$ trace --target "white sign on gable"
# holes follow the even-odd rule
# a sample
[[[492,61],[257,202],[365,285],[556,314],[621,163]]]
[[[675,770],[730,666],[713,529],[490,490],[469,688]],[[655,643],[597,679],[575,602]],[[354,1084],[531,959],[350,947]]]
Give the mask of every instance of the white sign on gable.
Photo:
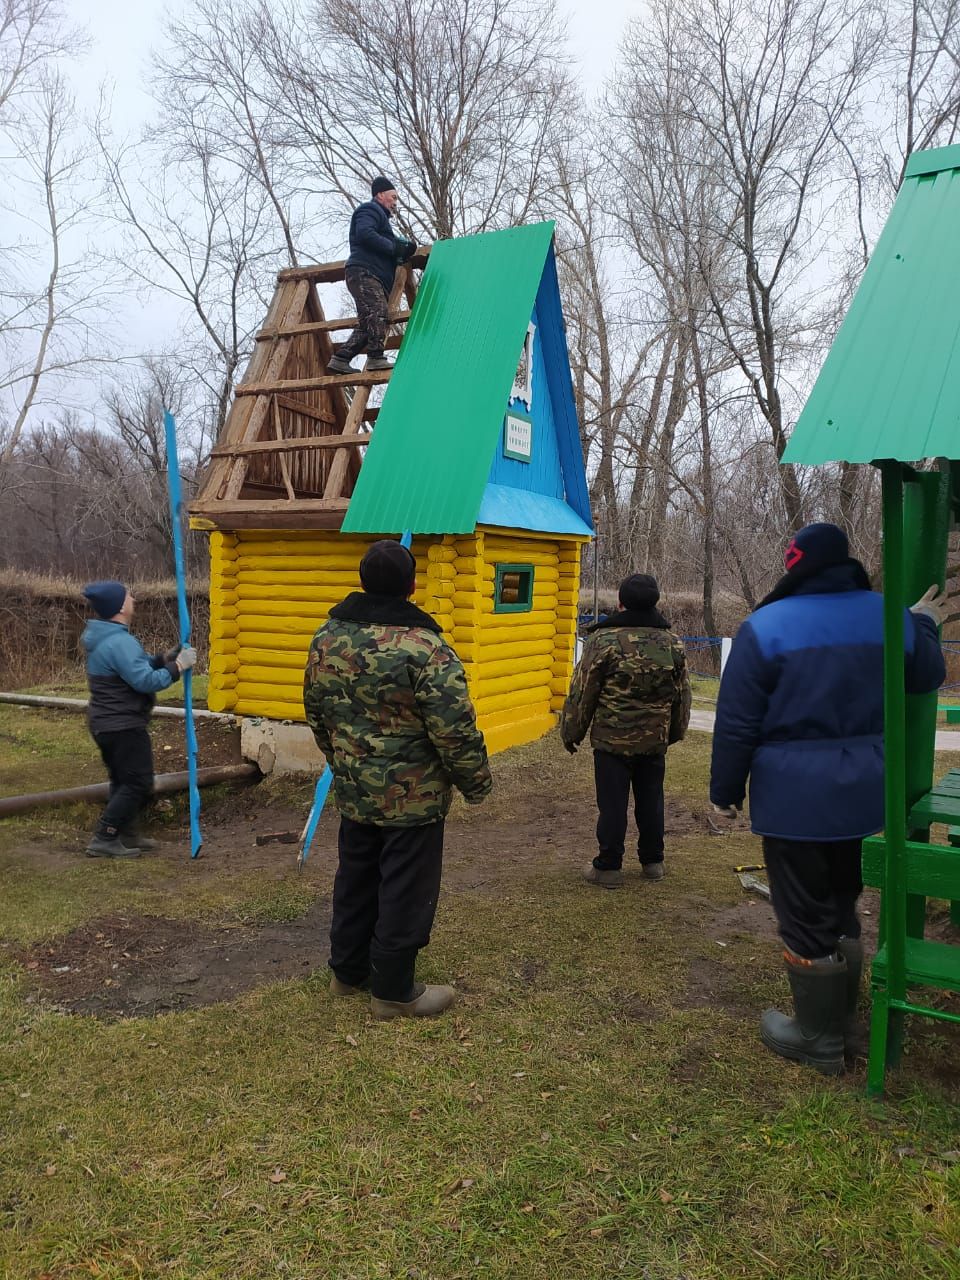
[[[504,456],[521,461],[530,462],[532,455],[533,423],[529,417],[513,412],[508,412],[505,418],[504,431]]]

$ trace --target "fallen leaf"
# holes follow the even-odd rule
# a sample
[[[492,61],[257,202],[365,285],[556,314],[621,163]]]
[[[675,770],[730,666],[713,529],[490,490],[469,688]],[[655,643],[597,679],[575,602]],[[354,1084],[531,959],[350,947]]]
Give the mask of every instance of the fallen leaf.
[[[526,1203],[521,1208],[521,1212],[527,1214],[535,1212],[535,1207],[533,1203]]]
[[[44,1176],[51,1177],[55,1175],[57,1171],[57,1164],[47,1164],[44,1169]]]
[[[288,1174],[278,1167],[270,1174],[268,1180],[273,1184],[279,1184],[286,1181]]]
[[[541,1091],[539,1096],[543,1100],[547,1100],[553,1096],[553,1093],[550,1091]]]
[[[451,1182],[444,1190],[444,1194],[449,1195],[469,1188],[473,1186],[475,1180],[472,1178],[458,1177]]]
[[[673,1195],[662,1187],[659,1192],[659,1196],[663,1204],[667,1204],[673,1202]]]
[[[603,1233],[602,1228],[594,1228],[589,1231],[589,1235],[594,1238],[598,1238],[602,1237]]]
[[[345,1037],[346,1042],[353,1047],[358,1047],[358,1040],[351,1034],[347,1034]]]

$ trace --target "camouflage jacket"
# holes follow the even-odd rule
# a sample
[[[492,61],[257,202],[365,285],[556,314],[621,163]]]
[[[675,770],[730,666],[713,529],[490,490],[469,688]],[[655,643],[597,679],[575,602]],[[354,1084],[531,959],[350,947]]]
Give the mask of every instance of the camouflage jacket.
[[[630,613],[615,615],[588,636],[564,706],[559,729],[565,745],[578,745],[589,730],[592,748],[620,755],[665,754],[668,745],[683,738],[689,723],[691,694],[683,647],[678,637],[664,627],[632,625]]]
[[[400,826],[422,825],[445,815],[456,786],[470,802],[479,802],[492,787],[484,740],[478,728],[461,661],[440,636],[438,623],[410,602],[358,591],[334,608],[311,642],[304,678],[304,705],[308,724],[333,769],[335,795],[340,813],[358,822]]]

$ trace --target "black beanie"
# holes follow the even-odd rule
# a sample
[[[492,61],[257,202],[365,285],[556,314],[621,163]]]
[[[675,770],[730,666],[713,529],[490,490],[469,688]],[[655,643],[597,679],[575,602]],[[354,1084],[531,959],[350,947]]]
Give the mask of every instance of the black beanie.
[[[90,583],[83,589],[83,594],[99,617],[103,619],[110,619],[121,611],[128,590],[122,582],[111,580]]]
[[[621,582],[618,593],[621,606],[625,609],[637,611],[651,609],[659,602],[660,594],[656,580],[651,574],[632,574]]]
[[[825,522],[818,522],[805,526],[791,540],[784,553],[784,568],[789,573],[801,571],[809,573],[835,565],[846,563],[849,559],[849,545],[846,533],[837,525]]]
[[[416,572],[416,561],[412,553],[397,541],[386,539],[373,543],[361,560],[359,572],[363,589],[369,593],[407,598],[414,584]]]
[[[371,188],[372,196],[375,197],[379,194],[392,190],[396,190],[395,185],[392,181],[383,176],[378,176],[371,182]]]

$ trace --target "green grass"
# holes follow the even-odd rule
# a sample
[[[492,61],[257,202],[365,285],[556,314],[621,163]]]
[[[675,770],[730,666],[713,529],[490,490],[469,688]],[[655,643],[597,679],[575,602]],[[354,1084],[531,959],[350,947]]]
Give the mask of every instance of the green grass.
[[[671,876],[655,887],[632,877],[622,893],[600,893],[577,883],[577,863],[518,866],[514,820],[545,812],[566,791],[583,800],[577,831],[543,830],[589,847],[593,822],[589,752],[569,758],[547,739],[495,759],[497,790],[488,805],[451,814],[459,834],[499,832],[486,892],[446,891],[421,976],[455,980],[464,995],[454,1017],[421,1024],[374,1024],[363,1001],[331,1001],[323,975],[262,987],[235,1002],[184,1013],[105,1024],[30,999],[27,978],[6,950],[0,960],[0,1275],[11,1280],[97,1276],[109,1280],[261,1280],[265,1277],[535,1280],[624,1276],[636,1280],[877,1280],[960,1276],[960,1104],[911,1051],[884,1104],[864,1098],[861,1077],[824,1080],[762,1052],[754,1024],[765,1003],[784,998],[775,945],[741,928],[721,929],[719,913],[744,901],[730,867],[759,853],[751,836],[685,837],[670,847]],[[221,921],[290,919],[330,886],[329,873],[262,883],[249,874],[197,875],[188,862],[115,866],[17,856],[12,847],[28,839],[37,850],[66,837],[80,812],[0,824],[0,936],[12,944],[47,938],[112,909]],[[669,755],[669,791],[703,806],[710,739],[696,732]],[[65,716],[40,748],[42,718],[31,722],[27,742],[59,774],[79,744]],[[941,1053],[956,1055],[958,1038],[947,1031]],[[0,770],[16,765],[17,752],[7,743]],[[709,991],[697,991],[694,973],[710,977]]]

